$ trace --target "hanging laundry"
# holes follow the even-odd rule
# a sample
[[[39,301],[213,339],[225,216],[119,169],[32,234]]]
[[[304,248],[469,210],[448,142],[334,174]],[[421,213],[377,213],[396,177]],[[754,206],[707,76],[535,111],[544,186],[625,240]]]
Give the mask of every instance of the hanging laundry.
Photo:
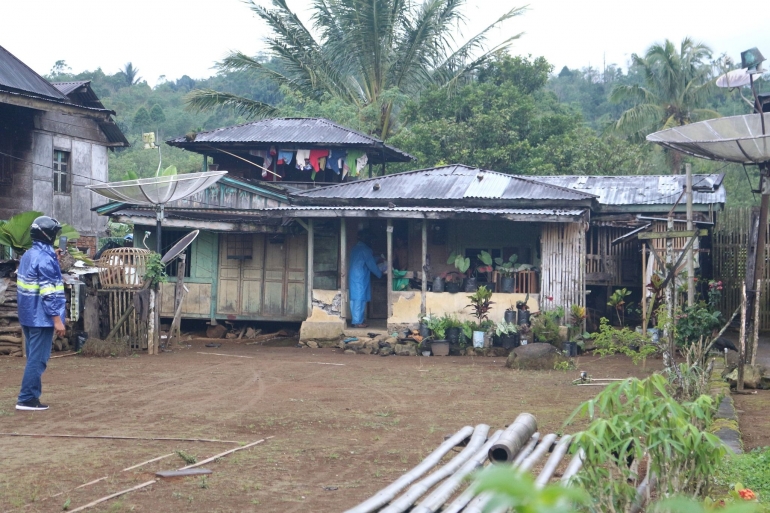
[[[355,177],[358,176],[358,170],[356,161],[363,156],[367,154],[360,150],[351,150],[345,158],[345,163],[342,167],[342,170],[350,174],[351,177]]]
[[[278,155],[278,164],[289,165],[290,165],[293,159],[294,154],[290,151],[280,151]]]
[[[328,157],[329,153],[329,150],[315,149],[310,150],[310,156],[309,154],[310,164],[312,165],[316,172],[323,169],[319,164],[319,159],[323,157]]]
[[[356,168],[359,173],[364,169],[368,162],[368,157],[366,153],[365,152],[362,156],[356,159]]]
[[[296,169],[302,169],[305,164],[305,160],[309,160],[310,156],[310,150],[296,150]]]
[[[335,149],[331,150],[329,159],[327,163],[327,167],[331,169],[339,176],[341,172],[341,162],[345,157],[347,153],[345,149]]]
[[[272,163],[273,159],[267,151],[263,150],[249,150],[249,154],[262,158],[263,162],[262,167],[269,168]]]

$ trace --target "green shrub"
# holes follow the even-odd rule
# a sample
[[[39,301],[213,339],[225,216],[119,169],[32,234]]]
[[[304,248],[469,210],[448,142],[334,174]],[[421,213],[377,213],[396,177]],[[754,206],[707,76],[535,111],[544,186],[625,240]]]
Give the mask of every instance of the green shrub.
[[[600,321],[599,331],[590,335],[596,346],[594,353],[601,357],[617,354],[623,354],[632,358],[634,365],[659,351],[659,347],[651,342],[648,337],[626,327],[618,329],[611,326],[608,319],[603,317]]]

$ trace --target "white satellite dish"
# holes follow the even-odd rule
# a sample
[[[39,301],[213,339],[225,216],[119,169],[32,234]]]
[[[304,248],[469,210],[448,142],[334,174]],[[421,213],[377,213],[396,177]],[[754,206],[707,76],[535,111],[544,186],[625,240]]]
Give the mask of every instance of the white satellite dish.
[[[678,151],[701,158],[743,164],[760,164],[770,162],[770,134],[765,133],[765,125],[770,126],[770,113],[717,118],[668,129],[648,135],[647,140]],[[764,124],[761,117],[764,116]]]
[[[717,78],[716,83],[717,86],[723,88],[735,88],[750,85],[752,80],[751,76],[745,68],[737,69],[724,74]]]
[[[207,188],[217,182],[228,171],[211,171],[158,177],[107,183],[87,186],[88,188],[101,195],[112,200],[139,205],[150,205],[155,207],[157,211],[156,230],[156,242],[157,252],[161,254],[161,226],[165,204],[185,198]]]

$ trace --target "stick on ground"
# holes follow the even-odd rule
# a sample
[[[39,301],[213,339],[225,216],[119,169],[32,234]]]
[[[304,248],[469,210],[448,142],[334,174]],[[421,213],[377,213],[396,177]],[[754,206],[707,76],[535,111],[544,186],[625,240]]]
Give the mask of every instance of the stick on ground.
[[[0,436],[35,437],[71,438],[94,439],[136,440],[155,441],[175,441],[198,442],[226,443],[235,444],[239,444],[242,442],[236,441],[209,439],[196,439],[180,438],[158,437],[141,437],[119,436],[78,435],[50,434],[7,433],[0,433]]]
[[[242,450],[262,443],[269,439],[273,438],[273,436],[268,437],[237,448],[229,450],[211,457],[200,462],[183,467],[178,470],[184,470],[197,467],[213,461],[234,452]]]
[[[71,509],[71,513],[75,513],[90,508],[108,500],[133,491],[146,487],[157,482],[156,480],[151,480],[131,488],[117,492],[107,496],[103,497],[85,505],[72,510]]]

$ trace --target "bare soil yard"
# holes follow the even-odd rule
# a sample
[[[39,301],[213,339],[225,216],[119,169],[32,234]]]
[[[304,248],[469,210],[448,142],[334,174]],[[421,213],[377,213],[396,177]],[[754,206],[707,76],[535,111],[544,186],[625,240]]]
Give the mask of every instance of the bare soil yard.
[[[217,349],[206,348],[203,341],[191,341],[190,347],[161,355],[106,358],[73,357],[52,359],[44,378],[44,399],[52,408],[44,412],[16,412],[14,406],[24,364],[21,358],[0,358],[0,432],[202,438],[251,442],[270,436],[274,438],[204,466],[214,471],[208,478],[192,477],[165,480],[88,510],[117,512],[228,511],[340,511],[361,501],[405,472],[462,426],[486,423],[501,429],[524,410],[537,416],[541,432],[555,432],[578,404],[596,394],[601,388],[571,386],[578,371],[527,372],[506,370],[503,358],[453,357],[386,357],[342,354],[340,349],[297,349],[291,341],[271,346],[251,346],[225,342]],[[125,473],[123,468],[178,450],[203,459],[237,446],[223,443],[39,438],[0,436],[0,511],[60,511],[68,498],[72,509],[109,494],[152,479],[155,471],[178,469],[186,464],[176,455]],[[579,357],[578,368],[596,377],[643,377],[661,366],[660,361],[650,361],[645,369],[632,365],[626,357]],[[73,488],[107,475],[107,479],[79,490]]]

